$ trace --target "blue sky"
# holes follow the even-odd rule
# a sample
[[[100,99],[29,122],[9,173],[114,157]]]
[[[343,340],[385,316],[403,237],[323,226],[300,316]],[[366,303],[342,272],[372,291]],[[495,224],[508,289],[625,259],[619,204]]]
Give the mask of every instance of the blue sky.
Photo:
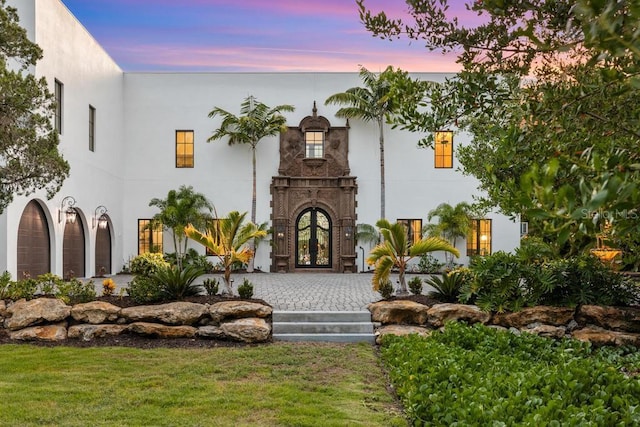
[[[125,71],[345,71],[356,72],[360,64],[372,71],[380,71],[390,65],[409,71],[455,71],[459,69],[453,57],[429,51],[418,42],[405,40],[389,41],[376,38],[366,31],[359,19],[356,0],[61,0]],[[368,0],[366,4],[374,11],[384,10],[390,16],[400,15],[408,8],[403,0]],[[463,0],[453,0],[452,14],[465,15]]]

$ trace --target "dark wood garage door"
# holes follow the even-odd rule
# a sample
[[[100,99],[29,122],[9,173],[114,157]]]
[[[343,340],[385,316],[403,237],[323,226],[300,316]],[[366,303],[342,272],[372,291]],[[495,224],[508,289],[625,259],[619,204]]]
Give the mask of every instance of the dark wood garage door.
[[[96,239],[95,266],[95,274],[99,276],[106,274],[108,275],[112,273],[111,268],[111,234],[109,224],[107,227],[103,229],[98,227]]]
[[[85,277],[85,240],[81,217],[78,215],[75,222],[66,224],[65,227],[63,242],[63,277],[66,279],[72,277]]]
[[[43,210],[37,201],[31,201],[24,209],[19,225],[17,244],[17,279],[23,279],[27,275],[34,278],[41,274],[50,273],[51,262],[50,239],[47,220]]]

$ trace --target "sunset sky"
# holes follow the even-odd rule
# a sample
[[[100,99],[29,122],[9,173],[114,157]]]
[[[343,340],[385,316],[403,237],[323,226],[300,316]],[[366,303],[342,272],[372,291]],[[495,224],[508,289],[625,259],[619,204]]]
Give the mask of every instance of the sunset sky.
[[[404,40],[389,41],[376,38],[366,31],[360,20],[355,0],[61,0],[125,71],[357,71],[360,64],[372,71],[382,71],[388,64],[409,71],[457,71],[458,67],[452,56],[444,56],[437,52],[429,52],[420,42]],[[397,16],[406,12],[407,6],[403,0],[369,0],[365,3],[374,11],[384,10],[388,16]],[[453,1],[452,13],[460,17],[474,18],[464,8],[464,1]]]

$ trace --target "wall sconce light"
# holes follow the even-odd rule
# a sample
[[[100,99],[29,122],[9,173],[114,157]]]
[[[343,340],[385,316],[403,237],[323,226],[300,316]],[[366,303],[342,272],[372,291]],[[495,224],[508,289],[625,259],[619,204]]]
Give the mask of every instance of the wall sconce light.
[[[108,225],[108,219],[106,215],[107,209],[105,206],[101,205],[96,208],[94,212],[93,223],[93,229],[94,227],[95,229],[96,225],[101,229],[106,229]]]
[[[284,226],[280,225],[278,225],[276,229],[276,235],[279,239],[283,239],[285,234],[284,231]]]
[[[351,226],[345,226],[345,236],[348,240],[349,239],[352,237],[353,233],[353,227]]]
[[[59,223],[63,222],[63,217],[66,221],[66,223],[74,223],[77,217],[77,213],[74,207],[76,203],[76,199],[71,196],[66,196],[61,203],[61,207],[59,211]]]

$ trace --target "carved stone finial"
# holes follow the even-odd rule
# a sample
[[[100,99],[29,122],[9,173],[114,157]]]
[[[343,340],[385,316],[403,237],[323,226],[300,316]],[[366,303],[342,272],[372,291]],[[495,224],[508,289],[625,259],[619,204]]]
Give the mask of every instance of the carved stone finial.
[[[313,107],[312,111],[314,119],[316,116],[317,118],[317,111],[316,102],[314,99]]]

